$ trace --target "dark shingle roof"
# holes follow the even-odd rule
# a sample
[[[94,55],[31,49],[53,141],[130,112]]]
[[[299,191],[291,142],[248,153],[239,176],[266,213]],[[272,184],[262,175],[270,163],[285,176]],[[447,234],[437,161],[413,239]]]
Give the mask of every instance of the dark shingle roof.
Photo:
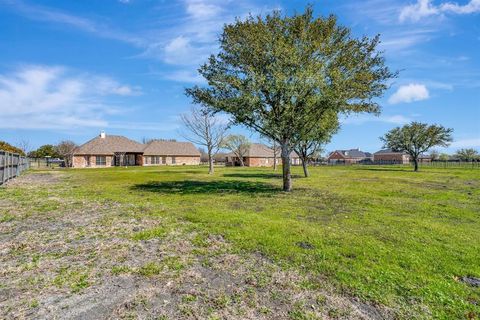
[[[122,136],[112,135],[105,135],[105,137],[98,136],[75,149],[74,154],[81,155],[112,155],[116,152],[129,152],[140,153],[144,150],[144,145],[135,141],[134,141]]]
[[[370,155],[372,154],[368,155],[369,154],[364,152],[357,149],[352,149],[348,150],[337,150],[333,152],[338,152],[342,154],[345,158],[364,158],[372,156]]]
[[[180,156],[200,156],[200,153],[195,147],[192,143],[188,142],[164,141],[160,140],[153,140],[147,144],[143,151],[145,155]]]
[[[405,152],[399,151],[395,151],[391,149],[384,149],[380,150],[374,153],[375,154],[388,154],[393,153],[402,154],[406,154]]]

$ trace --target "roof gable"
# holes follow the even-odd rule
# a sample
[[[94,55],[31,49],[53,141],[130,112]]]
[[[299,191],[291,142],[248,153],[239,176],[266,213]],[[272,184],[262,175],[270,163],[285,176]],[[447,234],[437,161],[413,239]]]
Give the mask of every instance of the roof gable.
[[[98,136],[94,138],[80,146],[75,149],[74,154],[95,155],[112,155],[116,152],[124,152],[141,153],[144,147],[144,145],[140,143],[122,136],[112,135],[105,135],[105,137]]]
[[[146,145],[143,150],[144,155],[180,156],[200,156],[200,153],[191,142],[181,142],[171,141],[157,140],[153,140]]]

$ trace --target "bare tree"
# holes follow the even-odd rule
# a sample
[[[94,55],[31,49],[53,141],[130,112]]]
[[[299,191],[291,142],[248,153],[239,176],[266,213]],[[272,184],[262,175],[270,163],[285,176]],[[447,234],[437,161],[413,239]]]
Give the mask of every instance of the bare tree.
[[[74,151],[77,146],[73,141],[68,140],[64,140],[64,141],[59,142],[57,146],[55,148],[57,153],[62,157],[65,162],[65,167],[70,167],[72,164],[72,160]]]
[[[437,150],[434,149],[430,151],[430,157],[432,161],[439,160],[440,154]]]
[[[26,156],[31,150],[31,146],[29,141],[25,139],[21,139],[16,145],[16,147],[17,147],[23,151]]]
[[[250,148],[251,144],[247,137],[246,137],[242,135],[228,135],[224,140],[224,142],[222,146],[229,150],[239,159],[240,165],[240,166],[244,167],[244,163],[243,158],[247,155]]]
[[[183,135],[186,139],[195,144],[205,147],[207,152],[209,165],[209,174],[214,174],[214,157],[222,145],[225,137],[228,126],[221,123],[220,119],[208,110],[206,108],[198,107],[192,107],[190,114],[182,114],[181,117],[182,121],[187,129],[192,135]]]

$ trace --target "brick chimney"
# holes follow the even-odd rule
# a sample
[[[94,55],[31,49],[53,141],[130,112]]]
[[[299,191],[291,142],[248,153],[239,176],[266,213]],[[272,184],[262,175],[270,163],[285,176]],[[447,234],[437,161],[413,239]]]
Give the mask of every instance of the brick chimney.
[[[100,136],[103,140],[106,136],[106,134],[104,130],[102,130],[100,134]]]

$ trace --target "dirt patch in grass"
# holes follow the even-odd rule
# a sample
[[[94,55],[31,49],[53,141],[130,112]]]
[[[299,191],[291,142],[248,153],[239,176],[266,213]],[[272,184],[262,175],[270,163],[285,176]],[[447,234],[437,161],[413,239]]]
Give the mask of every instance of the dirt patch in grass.
[[[111,201],[91,201],[73,198],[70,192],[73,182],[56,172],[26,174],[11,182],[0,194],[0,199],[16,209],[13,220],[0,222],[1,237],[0,250],[0,318],[79,319],[133,318],[190,319],[389,319],[395,315],[386,308],[366,304],[352,297],[340,295],[325,281],[308,277],[295,270],[285,270],[260,254],[239,254],[222,236],[198,233],[188,221],[170,221],[154,214],[166,210],[164,205],[136,208],[134,204],[122,204]],[[56,204],[43,210],[35,210],[51,202]]]
[[[36,188],[48,185],[55,184],[59,182],[63,176],[61,172],[57,171],[53,171],[49,172],[32,172],[26,173],[15,179],[9,180],[4,186],[13,187]]]

